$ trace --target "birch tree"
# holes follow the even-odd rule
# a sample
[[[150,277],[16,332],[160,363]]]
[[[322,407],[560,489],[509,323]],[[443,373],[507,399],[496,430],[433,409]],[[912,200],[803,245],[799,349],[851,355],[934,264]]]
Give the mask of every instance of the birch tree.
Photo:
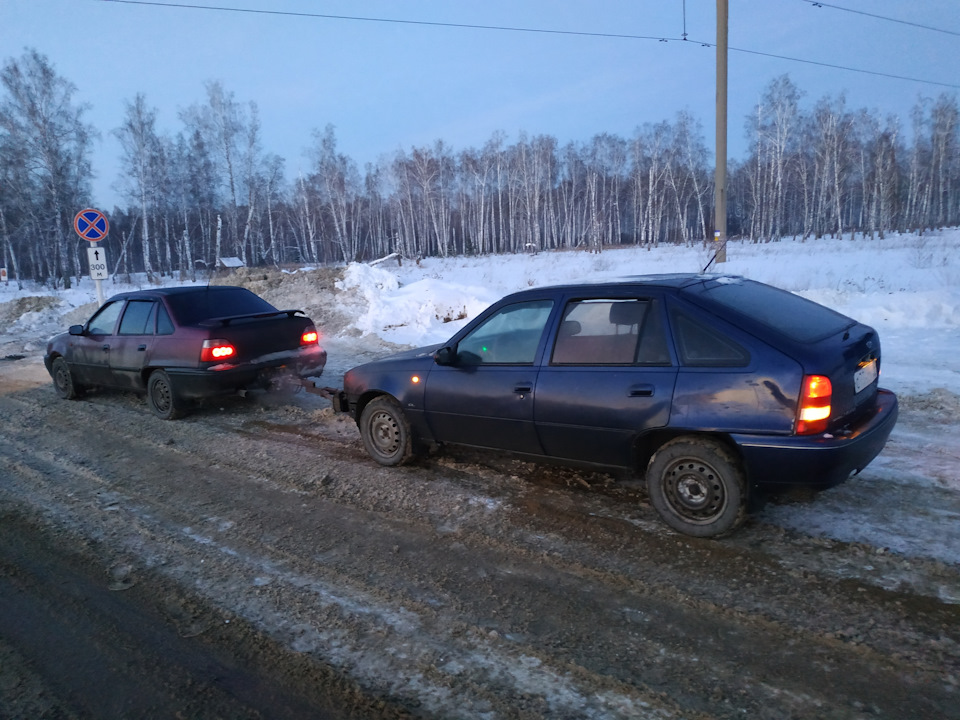
[[[314,131],[314,145],[311,151],[313,170],[310,180],[323,211],[324,218],[332,229],[332,236],[343,260],[349,262],[358,260],[361,252],[357,223],[352,222],[352,208],[356,204],[359,191],[359,174],[353,161],[345,155],[337,152],[335,133],[332,125],[327,125],[323,132]]]
[[[777,78],[768,85],[748,127],[748,134],[754,137],[754,156],[751,161],[753,172],[751,179],[752,202],[750,230],[751,237],[779,240],[783,233],[783,224],[785,220],[785,204],[788,180],[788,161],[795,151],[800,121],[799,101],[801,93],[786,75]]]
[[[59,75],[46,57],[34,50],[27,50],[20,58],[8,60],[0,71],[0,81],[4,94],[0,99],[0,162],[17,163],[20,170],[6,177],[17,184],[6,192],[16,198],[21,210],[18,223],[33,240],[34,267],[43,267],[48,277],[65,288],[71,287],[71,274],[79,277],[80,271],[76,253],[71,253],[72,217],[89,203],[91,172],[89,159],[91,143],[97,132],[82,120],[86,106],[73,104],[74,85]]]
[[[932,182],[933,206],[931,210],[934,225],[939,228],[946,226],[950,220],[956,218],[957,193],[958,143],[958,131],[960,114],[955,97],[940,95],[933,104],[929,120],[931,156],[931,169],[930,174]]]
[[[113,132],[120,142],[122,167],[125,173],[122,177],[122,186],[127,197],[138,205],[140,213],[143,268],[148,277],[152,277],[154,270],[151,258],[153,254],[150,233],[151,219],[155,216],[152,198],[157,197],[158,167],[161,141],[156,132],[156,109],[147,107],[145,97],[138,93],[133,102],[126,103],[124,124]]]

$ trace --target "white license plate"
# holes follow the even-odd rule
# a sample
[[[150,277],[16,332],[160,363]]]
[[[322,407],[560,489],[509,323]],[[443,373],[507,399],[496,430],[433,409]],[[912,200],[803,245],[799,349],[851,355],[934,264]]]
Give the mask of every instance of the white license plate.
[[[866,365],[857,370],[854,375],[855,394],[857,394],[870,385],[877,377],[878,373],[876,360],[872,360]]]

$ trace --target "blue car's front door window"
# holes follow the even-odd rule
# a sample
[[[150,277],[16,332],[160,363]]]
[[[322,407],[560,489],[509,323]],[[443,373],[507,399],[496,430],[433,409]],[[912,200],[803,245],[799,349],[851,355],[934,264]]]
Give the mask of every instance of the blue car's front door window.
[[[536,353],[553,305],[552,301],[545,300],[512,305],[504,308],[476,328],[458,343],[458,363],[464,365],[494,364],[529,365],[535,361]]]

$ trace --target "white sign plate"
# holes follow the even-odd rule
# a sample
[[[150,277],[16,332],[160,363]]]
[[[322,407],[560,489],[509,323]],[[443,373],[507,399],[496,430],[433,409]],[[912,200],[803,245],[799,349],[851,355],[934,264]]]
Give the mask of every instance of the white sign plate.
[[[99,247],[89,247],[87,250],[89,265],[90,275],[93,280],[104,280],[109,278],[107,266],[106,254],[104,249]]]

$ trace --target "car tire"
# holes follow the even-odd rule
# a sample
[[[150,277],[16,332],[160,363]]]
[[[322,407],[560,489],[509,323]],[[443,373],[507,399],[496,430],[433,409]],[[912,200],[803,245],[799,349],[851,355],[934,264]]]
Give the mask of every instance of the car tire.
[[[361,415],[359,429],[364,446],[372,458],[383,466],[397,466],[409,461],[414,457],[411,431],[409,422],[399,405],[393,398],[382,396],[374,399],[367,404]]]
[[[666,443],[654,454],[648,465],[646,476],[649,497],[662,519],[672,528],[682,533],[697,537],[717,537],[735,530],[745,521],[747,510],[747,496],[744,472],[736,458],[726,446],[713,439],[687,436],[676,438]]]
[[[162,370],[156,370],[149,377],[147,388],[147,402],[152,412],[162,420],[172,420],[182,417],[185,413],[185,402],[177,394],[168,374]]]
[[[66,360],[62,357],[57,357],[53,362],[51,369],[53,382],[57,395],[63,399],[72,400],[80,397],[83,393],[83,388],[76,383],[73,377],[72,372]]]

